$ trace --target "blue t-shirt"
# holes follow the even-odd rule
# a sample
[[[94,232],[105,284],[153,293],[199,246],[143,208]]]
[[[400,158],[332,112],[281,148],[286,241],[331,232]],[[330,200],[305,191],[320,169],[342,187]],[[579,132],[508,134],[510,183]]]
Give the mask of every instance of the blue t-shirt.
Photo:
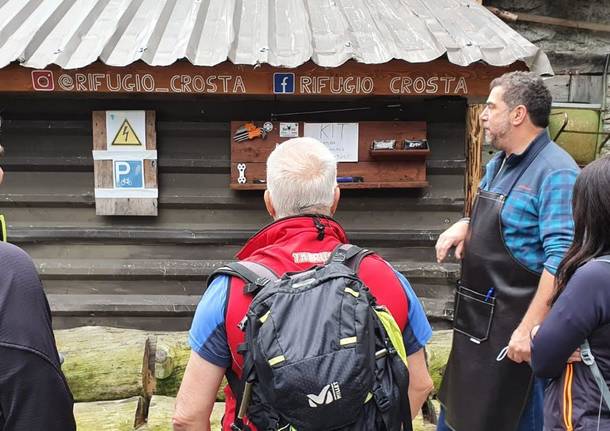
[[[229,286],[229,277],[222,275],[214,279],[199,302],[189,333],[189,342],[192,349],[207,361],[220,367],[227,368],[231,367],[231,357],[224,324],[227,302],[227,294]],[[422,306],[410,285],[404,276],[396,271],[394,271],[404,290],[409,306],[408,322],[403,332],[403,338],[408,355],[417,352],[428,342],[432,334],[432,330],[429,324]]]

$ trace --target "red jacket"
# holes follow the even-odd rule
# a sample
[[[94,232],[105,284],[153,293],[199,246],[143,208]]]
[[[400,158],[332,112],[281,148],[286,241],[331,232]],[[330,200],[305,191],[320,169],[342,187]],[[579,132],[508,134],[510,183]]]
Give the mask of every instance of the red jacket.
[[[260,263],[272,270],[280,277],[287,272],[303,271],[317,264],[323,264],[338,245],[348,243],[347,237],[341,226],[335,221],[327,217],[299,216],[279,220],[264,228],[251,238],[237,254],[238,259]],[[387,307],[403,331],[406,326],[408,318],[408,300],[403,288],[391,267],[383,259],[376,255],[369,255],[362,260],[358,275],[369,288],[379,303]],[[237,353],[237,346],[244,342],[244,334],[237,326],[246,314],[252,297],[243,293],[244,281],[232,277],[228,294],[225,324],[228,342],[232,359],[232,370],[241,377],[242,356]],[[225,389],[226,403],[223,430],[229,431],[235,414],[235,398],[228,385]]]

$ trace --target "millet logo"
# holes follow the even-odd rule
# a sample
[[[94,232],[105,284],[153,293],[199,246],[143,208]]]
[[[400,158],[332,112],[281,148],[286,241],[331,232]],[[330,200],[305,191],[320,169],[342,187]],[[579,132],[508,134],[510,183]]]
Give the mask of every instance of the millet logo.
[[[334,382],[323,387],[321,391],[318,395],[312,394],[307,394],[309,405],[310,407],[315,408],[321,405],[327,405],[337,400],[341,399],[341,393],[340,388],[338,382]]]

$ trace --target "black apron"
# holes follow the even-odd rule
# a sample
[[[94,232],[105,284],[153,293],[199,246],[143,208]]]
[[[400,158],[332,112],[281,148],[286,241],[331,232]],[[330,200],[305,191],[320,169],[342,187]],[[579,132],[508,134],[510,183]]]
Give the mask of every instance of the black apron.
[[[458,283],[455,300],[453,344],[439,393],[439,398],[446,411],[445,419],[448,426],[456,431],[515,431],[518,427],[521,415],[528,399],[533,378],[530,366],[526,363],[517,364],[508,358],[497,360],[526,312],[538,286],[540,274],[532,271],[516,260],[505,245],[502,229],[501,212],[506,198],[518,180],[547,143],[531,147],[510,174],[500,193],[479,190],[474,204],[462,262],[461,279]]]

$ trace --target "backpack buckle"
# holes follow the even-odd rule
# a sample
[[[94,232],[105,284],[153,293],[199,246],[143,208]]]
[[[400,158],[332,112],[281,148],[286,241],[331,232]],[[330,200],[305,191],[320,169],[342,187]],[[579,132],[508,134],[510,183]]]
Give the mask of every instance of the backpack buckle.
[[[260,289],[264,288],[270,281],[270,279],[263,277],[258,277],[254,282],[246,283],[244,287],[244,289],[245,293],[249,294],[253,294],[257,293]]]
[[[270,281],[268,278],[260,277],[255,280],[255,284],[257,287],[261,287],[261,288],[268,284]]]
[[[383,413],[387,412],[391,406],[391,402],[390,400],[380,385],[373,392],[373,397],[380,411]]]
[[[342,252],[336,252],[333,257],[332,255],[332,260],[333,262],[342,263],[346,260],[346,255]]]
[[[583,362],[585,365],[590,366],[595,362],[591,351],[590,348],[584,349],[581,348],[580,354]]]

